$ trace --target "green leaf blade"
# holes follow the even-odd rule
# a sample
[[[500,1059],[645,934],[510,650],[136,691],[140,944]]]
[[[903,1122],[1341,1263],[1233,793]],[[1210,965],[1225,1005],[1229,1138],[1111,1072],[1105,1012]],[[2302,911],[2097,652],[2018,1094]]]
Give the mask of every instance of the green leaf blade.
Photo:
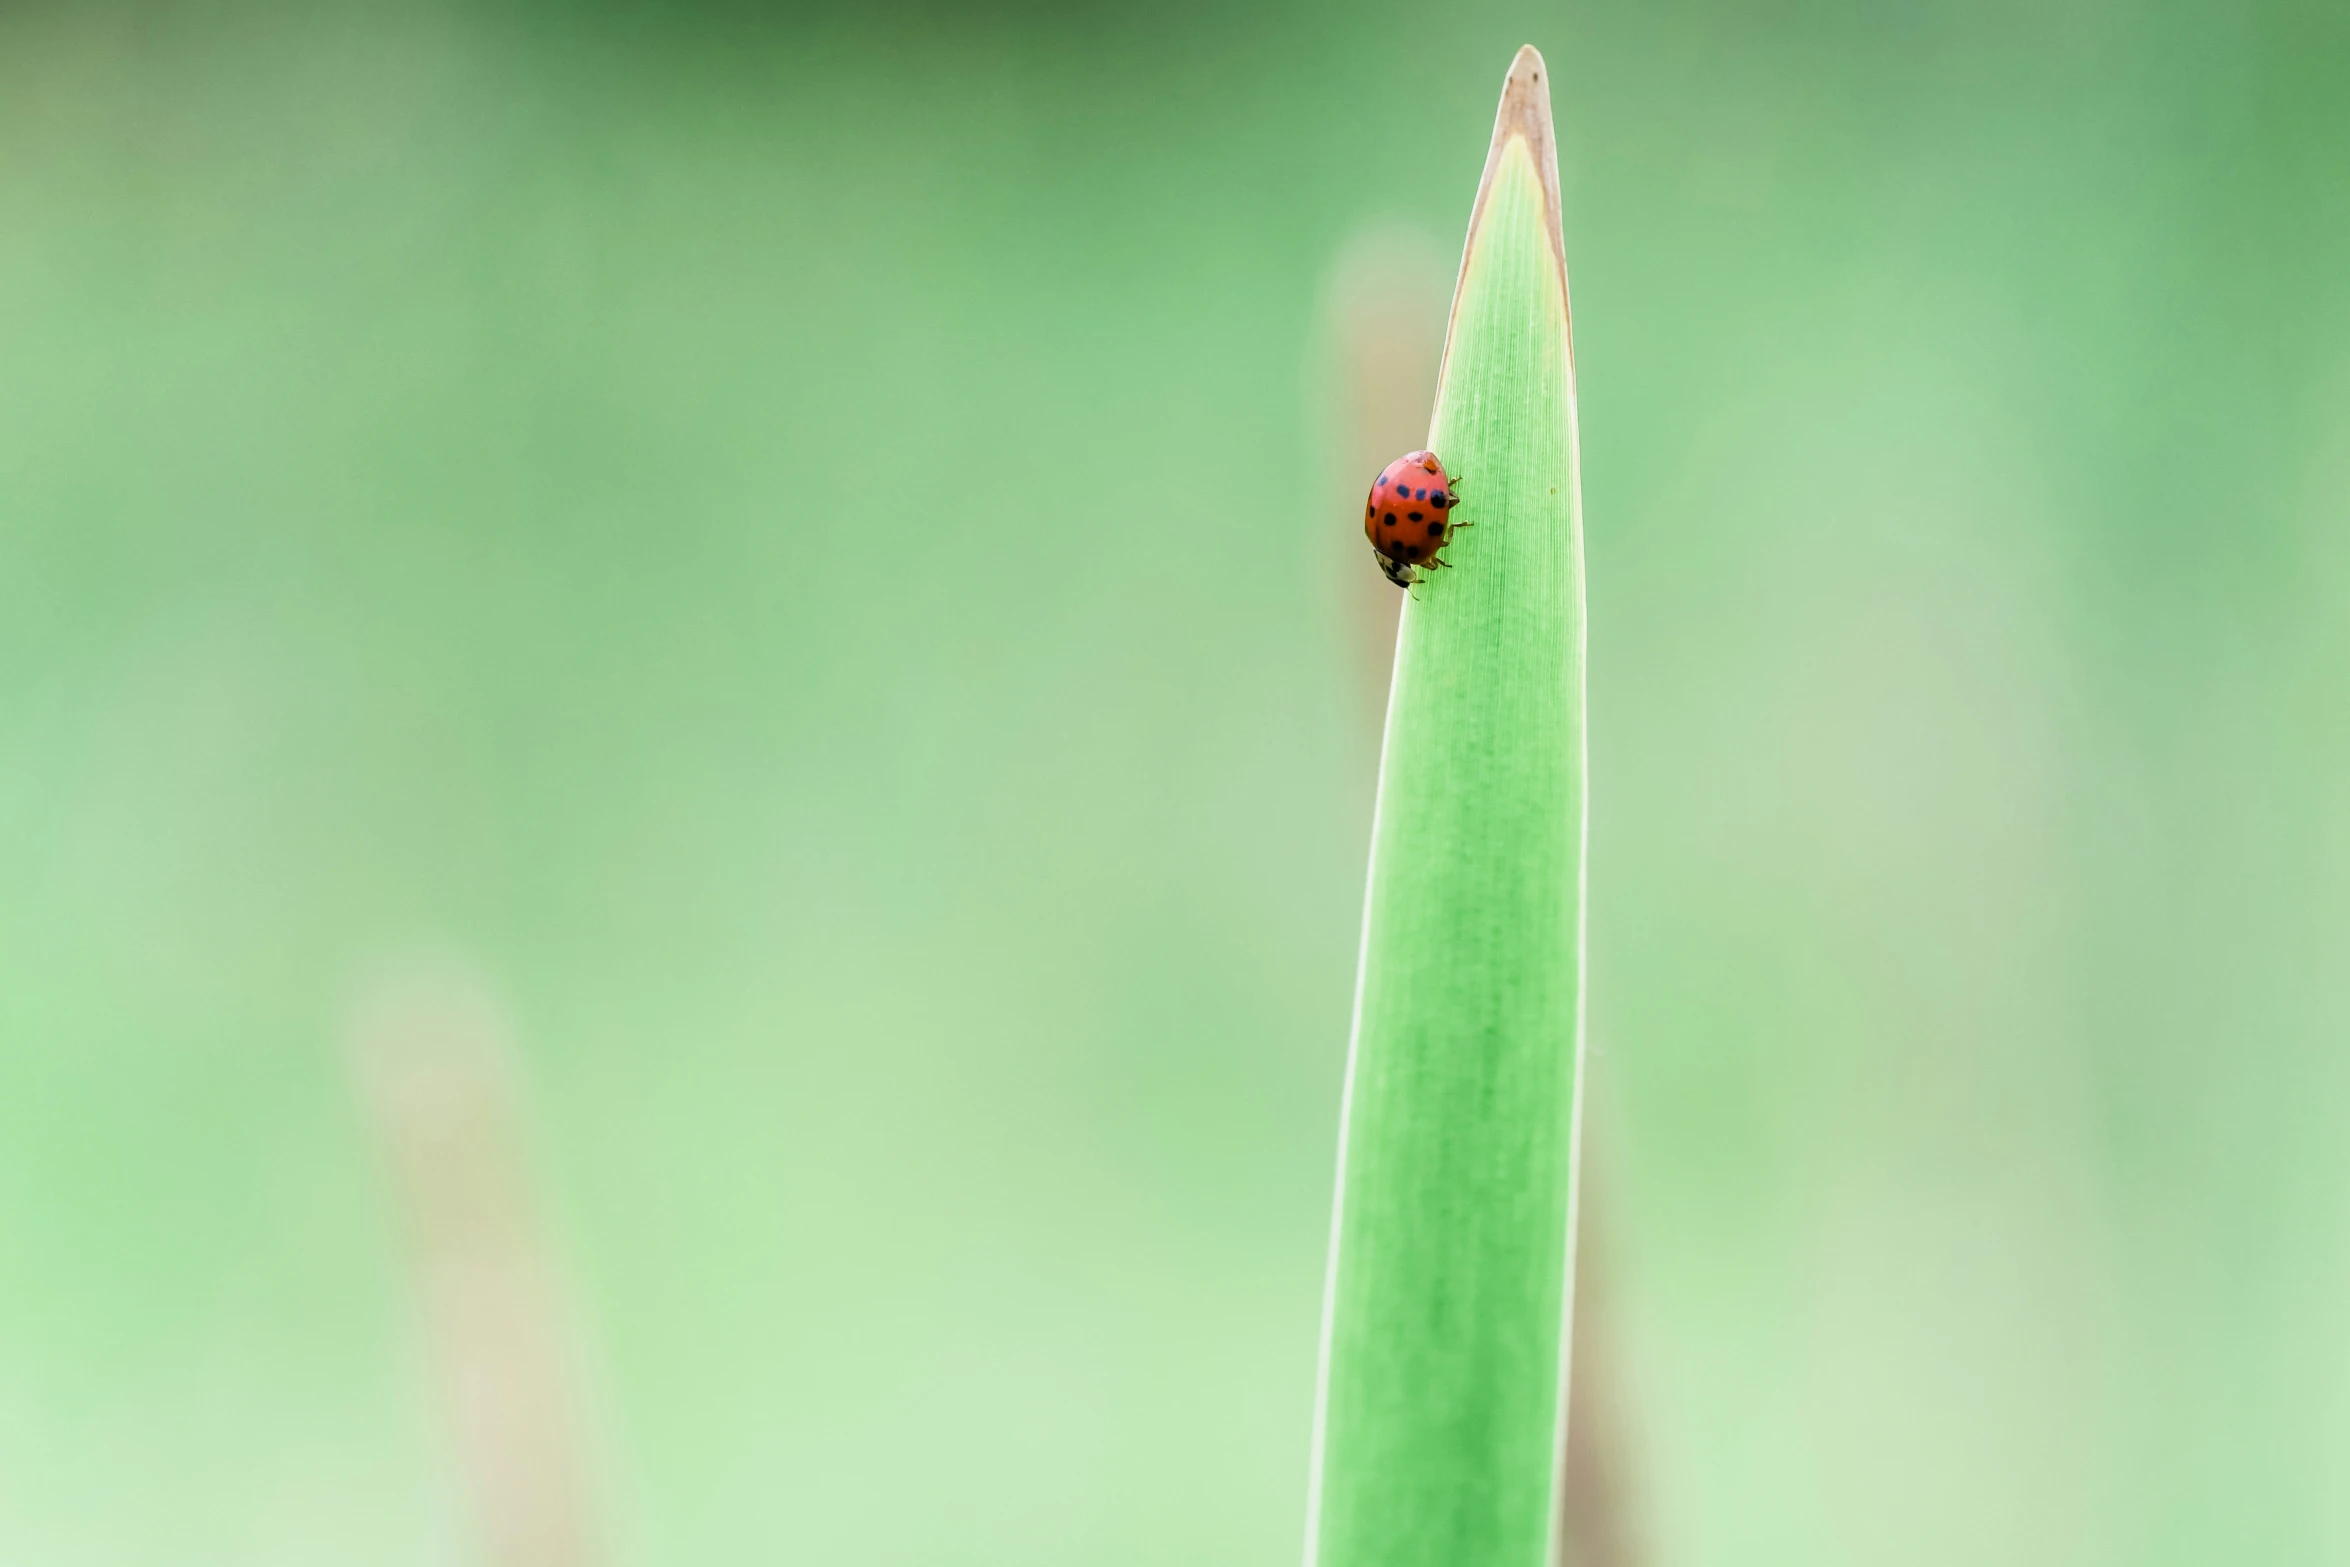
[[[1464,254],[1430,444],[1459,480],[1463,529],[1404,612],[1382,761],[1326,1312],[1308,1567],[1534,1567],[1552,1558],[1563,1430],[1581,1050],[1584,848],[1584,615],[1572,352],[1545,69],[1530,47],[1512,66]]]

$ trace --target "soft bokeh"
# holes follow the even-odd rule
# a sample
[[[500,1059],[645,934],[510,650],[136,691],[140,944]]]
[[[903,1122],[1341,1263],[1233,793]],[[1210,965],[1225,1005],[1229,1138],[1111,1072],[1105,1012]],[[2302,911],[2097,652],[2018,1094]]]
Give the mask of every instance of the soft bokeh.
[[[1297,1554],[1330,1181],[1391,600],[1353,530],[1367,452],[1410,443],[1502,68],[1531,39],[1553,65],[1577,319],[1593,632],[1592,1376],[1613,1566],[2350,1562],[2350,92],[2350,16],[2331,3],[1252,6],[981,5],[97,4],[0,7],[0,1560],[13,1564],[1272,1564]]]

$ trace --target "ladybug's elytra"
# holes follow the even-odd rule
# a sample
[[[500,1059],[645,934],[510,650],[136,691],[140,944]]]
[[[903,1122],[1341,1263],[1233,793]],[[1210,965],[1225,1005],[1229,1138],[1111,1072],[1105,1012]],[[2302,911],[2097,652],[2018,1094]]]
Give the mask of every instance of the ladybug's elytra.
[[[1414,451],[1390,463],[1373,483],[1366,506],[1365,531],[1385,576],[1397,585],[1409,589],[1422,569],[1450,565],[1436,557],[1449,541],[1454,527],[1471,525],[1453,521],[1453,510],[1459,498],[1441,462],[1431,451]]]

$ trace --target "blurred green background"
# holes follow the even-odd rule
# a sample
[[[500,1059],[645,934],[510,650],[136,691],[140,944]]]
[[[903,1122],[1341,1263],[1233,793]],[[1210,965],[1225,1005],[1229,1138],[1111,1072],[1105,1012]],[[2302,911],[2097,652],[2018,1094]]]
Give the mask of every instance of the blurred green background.
[[[12,1563],[1290,1563],[1298,1547],[1330,1182],[1391,601],[1354,533],[1367,401],[1425,414],[1429,385],[1362,387],[1363,332],[1426,358],[1509,53],[1531,39],[1552,62],[1575,293],[1593,621],[1591,1339],[1622,1563],[2350,1563],[2350,90],[2350,14],[2335,4],[2043,4],[885,5],[849,14],[722,5],[0,6],[0,1561]]]

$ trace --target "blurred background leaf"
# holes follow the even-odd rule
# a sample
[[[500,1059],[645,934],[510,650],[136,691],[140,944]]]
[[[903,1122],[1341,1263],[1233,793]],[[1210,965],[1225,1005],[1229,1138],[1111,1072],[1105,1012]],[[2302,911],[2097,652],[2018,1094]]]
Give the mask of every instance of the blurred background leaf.
[[[2324,4],[1221,6],[896,6],[857,17],[734,6],[20,4],[0,9],[0,1560],[64,1564],[479,1561],[398,1216],[337,1032],[386,952],[454,950],[507,1011],[550,1247],[569,1286],[619,1561],[1290,1562],[1299,1542],[1321,1258],[1376,736],[1343,376],[1330,349],[1349,263],[1377,233],[1457,234],[1503,60],[1530,39],[1552,60],[1577,307],[1593,620],[1593,1102],[1629,1491],[1660,1563],[2350,1561],[2350,1152],[2347,1148],[2350,538],[2350,23]]]

